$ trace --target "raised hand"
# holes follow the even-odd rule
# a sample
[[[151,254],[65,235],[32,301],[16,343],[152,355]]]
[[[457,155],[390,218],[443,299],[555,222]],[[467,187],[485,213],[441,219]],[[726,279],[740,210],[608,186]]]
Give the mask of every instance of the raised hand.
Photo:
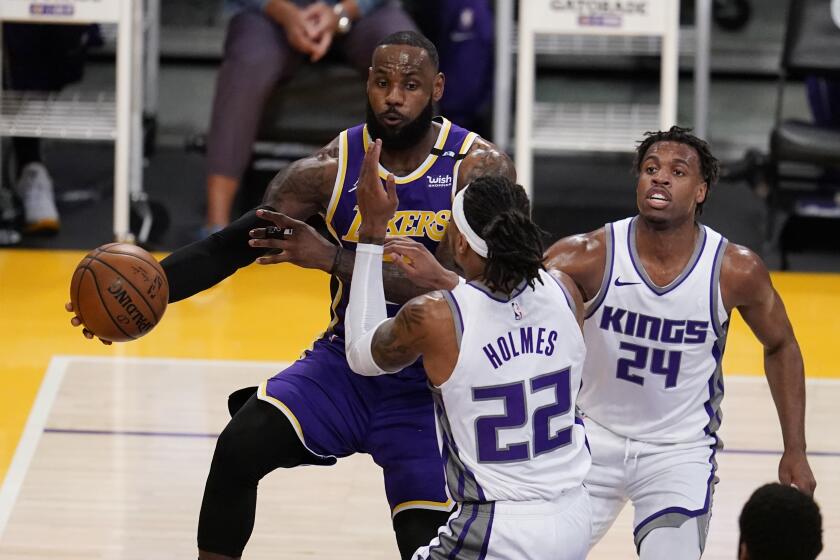
[[[453,289],[458,285],[459,279],[456,273],[443,267],[432,253],[422,244],[412,239],[405,237],[395,237],[386,239],[384,247],[384,255],[393,257],[393,262],[416,286],[433,290],[445,289],[449,290]]]
[[[388,174],[384,190],[379,175],[379,159],[381,152],[381,139],[377,140],[369,146],[362,164],[356,190],[358,206],[362,219],[359,234],[360,243],[368,243],[383,244],[385,237],[388,223],[393,217],[399,203],[396,191],[396,184],[393,174]]]

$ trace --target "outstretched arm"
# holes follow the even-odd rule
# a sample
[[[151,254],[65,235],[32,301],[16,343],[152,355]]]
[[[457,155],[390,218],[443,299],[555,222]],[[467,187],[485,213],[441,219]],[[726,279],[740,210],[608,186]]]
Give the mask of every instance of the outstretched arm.
[[[800,349],[782,301],[772,284],[768,271],[759,257],[744,247],[730,244],[726,252],[721,273],[721,288],[723,300],[727,309],[737,308],[745,321],[764,348],[764,365],[765,373],[780,421],[784,447],[784,453],[779,465],[779,479],[781,483],[794,485],[802,491],[811,495],[817,485],[806,456],[805,421],[805,395],[804,366]]]
[[[253,209],[222,230],[204,239],[175,251],[161,262],[170,286],[170,303],[184,299],[213,286],[266,253],[266,248],[249,246],[249,232],[256,228],[262,228],[271,224]],[[337,168],[337,142],[333,141],[313,156],[296,161],[272,180],[266,192],[263,209],[277,209],[294,218],[303,220],[323,210],[328,204]]]
[[[169,286],[169,302],[173,303],[192,296],[215,285],[267,252],[266,248],[249,246],[250,232],[256,228],[264,228],[272,223],[257,215],[257,209],[248,212],[223,229],[201,240],[178,249],[161,261]],[[314,155],[295,162],[273,179],[266,192],[264,209],[278,209],[296,218],[305,219],[325,208],[329,201],[336,171],[338,143],[334,140]],[[71,319],[72,326],[81,326],[81,320],[75,314]],[[93,338],[93,333],[83,328],[83,335],[87,338]],[[64,307],[71,313],[76,313],[68,302]]]
[[[283,214],[263,209],[257,211],[257,217],[267,220],[277,228],[293,230],[291,235],[283,239],[267,238],[268,230],[264,226],[251,231],[250,245],[261,250],[260,255],[256,255],[258,264],[274,264],[287,262],[298,266],[320,270],[337,276],[348,283],[353,277],[356,252],[332,244],[309,225],[299,220],[295,220]],[[386,297],[389,302],[402,304],[417,296],[429,291],[428,287],[415,284],[402,268],[393,263],[385,263],[381,266]],[[445,247],[446,243],[441,243],[438,248],[436,265],[450,269],[456,269],[455,264]],[[264,253],[268,250],[280,251],[269,254]]]

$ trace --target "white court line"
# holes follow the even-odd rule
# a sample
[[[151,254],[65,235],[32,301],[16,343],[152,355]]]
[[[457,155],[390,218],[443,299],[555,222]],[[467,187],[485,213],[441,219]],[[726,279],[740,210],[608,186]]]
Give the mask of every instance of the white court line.
[[[274,372],[280,371],[289,365],[289,362],[248,361],[242,360],[211,360],[172,358],[59,355],[52,358],[31,409],[25,426],[0,490],[0,540],[2,537],[41,437],[46,426],[49,415],[69,365],[74,362],[129,364],[188,365],[196,367],[207,366],[227,366],[247,364],[270,369]]]
[[[36,450],[53,404],[61,384],[70,359],[63,357],[53,357],[42,382],[14,455],[0,490],[0,539],[1,539],[32,459]]]
[[[145,357],[131,356],[125,357],[109,356],[58,355],[53,358],[69,361],[82,361],[95,363],[138,364],[179,365],[210,366],[251,365],[279,370],[288,367],[293,362],[281,361],[265,361],[228,359],[224,360],[181,358]]]

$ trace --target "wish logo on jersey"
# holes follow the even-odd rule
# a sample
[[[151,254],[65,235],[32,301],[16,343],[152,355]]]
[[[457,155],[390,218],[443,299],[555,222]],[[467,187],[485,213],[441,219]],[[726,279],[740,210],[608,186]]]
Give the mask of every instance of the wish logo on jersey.
[[[453,179],[452,175],[444,175],[432,176],[426,175],[427,182],[428,188],[451,188],[453,184]]]
[[[451,215],[451,210],[430,211],[422,210],[398,210],[388,224],[387,231],[387,236],[427,237],[436,242],[440,242],[445,234]],[[341,239],[350,242],[357,243],[359,239],[359,231],[362,219],[357,205],[354,209],[355,216],[350,226]]]

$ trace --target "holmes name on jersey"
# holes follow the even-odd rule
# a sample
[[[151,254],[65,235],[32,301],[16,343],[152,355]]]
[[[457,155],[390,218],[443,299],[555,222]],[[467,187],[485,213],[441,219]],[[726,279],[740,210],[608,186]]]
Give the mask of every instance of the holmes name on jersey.
[[[555,330],[551,330],[541,327],[537,328],[529,326],[510,331],[504,336],[498,337],[496,341],[486,344],[482,349],[485,355],[495,370],[505,363],[513,358],[525,354],[535,354],[550,356],[554,353],[558,334]]]

